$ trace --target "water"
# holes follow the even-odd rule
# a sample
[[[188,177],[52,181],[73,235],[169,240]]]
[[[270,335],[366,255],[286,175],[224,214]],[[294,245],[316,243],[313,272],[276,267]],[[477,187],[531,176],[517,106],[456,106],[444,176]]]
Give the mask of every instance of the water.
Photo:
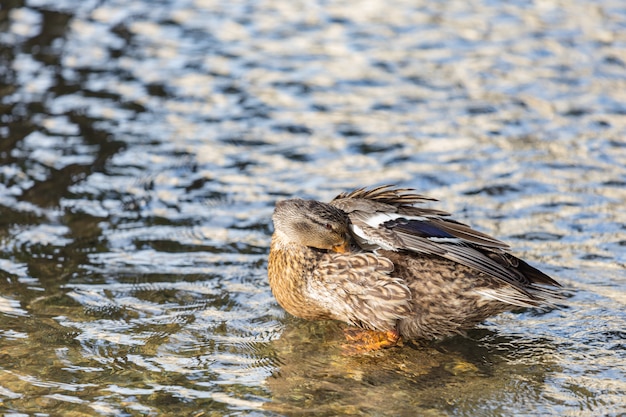
[[[0,277],[0,410],[7,415],[363,415],[513,415],[616,416],[625,414],[626,376],[626,9],[619,0],[515,2],[301,1],[124,1],[4,0],[0,9]],[[422,347],[411,345],[358,357],[343,356],[341,324],[309,323],[287,316],[272,299],[265,273],[274,201],[290,196],[328,200],[338,193],[360,186],[389,183],[411,187],[442,200],[434,206],[455,213],[457,218],[512,244],[514,251],[573,289],[564,309],[501,314],[467,335]]]

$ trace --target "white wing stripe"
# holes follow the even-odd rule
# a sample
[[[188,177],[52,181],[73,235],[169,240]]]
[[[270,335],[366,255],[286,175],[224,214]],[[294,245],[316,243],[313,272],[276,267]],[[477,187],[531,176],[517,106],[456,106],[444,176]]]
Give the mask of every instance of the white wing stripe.
[[[379,246],[381,249],[397,251],[399,249],[394,247],[383,239],[373,239],[373,236],[369,236],[362,228],[355,224],[351,224],[352,231],[356,238],[361,240],[367,243],[367,244]]]
[[[428,218],[419,216],[412,216],[404,215],[396,213],[384,213],[380,212],[370,216],[368,216],[363,219],[364,222],[371,227],[375,228],[379,228],[382,224],[388,221],[397,219],[402,218],[409,220],[424,221],[428,221]]]

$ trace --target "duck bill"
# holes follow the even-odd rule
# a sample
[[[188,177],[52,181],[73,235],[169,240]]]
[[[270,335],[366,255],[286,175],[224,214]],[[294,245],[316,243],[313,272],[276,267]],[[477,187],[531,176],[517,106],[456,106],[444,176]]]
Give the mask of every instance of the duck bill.
[[[331,249],[335,252],[340,253],[345,253],[349,251],[349,242],[350,241],[346,240],[341,243],[341,244],[333,246]]]

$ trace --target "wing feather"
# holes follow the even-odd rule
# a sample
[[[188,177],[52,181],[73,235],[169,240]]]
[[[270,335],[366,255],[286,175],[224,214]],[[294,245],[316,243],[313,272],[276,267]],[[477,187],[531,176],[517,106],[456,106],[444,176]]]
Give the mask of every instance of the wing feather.
[[[484,233],[474,230],[469,226],[447,217],[447,212],[412,206],[434,199],[418,194],[407,188],[397,188],[387,185],[371,189],[361,188],[348,193],[342,193],[330,203],[346,212],[351,222],[351,231],[355,240],[363,249],[373,251],[380,249],[399,251],[407,251],[439,256],[472,268],[513,287],[512,291],[497,295],[502,299],[518,305],[538,298],[532,294],[540,289],[535,284],[559,285],[556,281],[521,260],[506,252],[510,248],[507,244]]]

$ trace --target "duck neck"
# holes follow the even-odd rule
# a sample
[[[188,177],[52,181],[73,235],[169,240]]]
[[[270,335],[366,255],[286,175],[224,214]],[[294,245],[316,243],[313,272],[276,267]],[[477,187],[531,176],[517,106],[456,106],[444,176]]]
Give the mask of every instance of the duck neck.
[[[307,284],[312,272],[311,266],[316,264],[320,254],[312,249],[304,246],[293,244],[285,244],[273,235],[268,262],[268,277],[270,286],[277,301],[286,311],[295,316],[307,319],[325,319],[327,315],[308,294]]]

